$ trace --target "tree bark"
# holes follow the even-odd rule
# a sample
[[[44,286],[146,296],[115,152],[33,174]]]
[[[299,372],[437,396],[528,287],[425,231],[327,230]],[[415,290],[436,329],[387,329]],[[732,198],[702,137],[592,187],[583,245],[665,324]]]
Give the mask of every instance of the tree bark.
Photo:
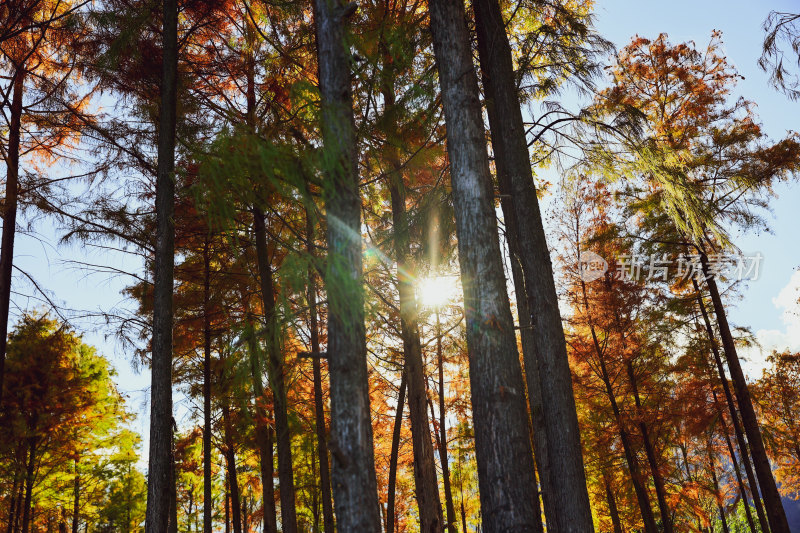
[[[612,490],[611,485],[606,472],[603,470],[602,474],[606,497],[608,507],[610,516],[614,530],[614,533],[622,533],[622,526],[615,497]]]
[[[437,308],[436,313],[437,353],[438,385],[439,433],[439,450],[442,473],[446,512],[447,519],[446,528],[450,533],[457,533],[456,524],[456,518],[453,500],[449,466],[449,461],[447,447],[447,434],[446,417],[443,358],[441,324],[439,311]]]
[[[638,420],[639,429],[642,435],[646,455],[653,479],[664,533],[672,533],[673,529],[671,511],[666,499],[666,492],[663,477],[661,473],[653,444],[650,437],[650,433],[644,418],[644,414],[638,389],[638,385],[632,362],[629,360],[626,364],[629,379],[634,397]]]
[[[213,509],[211,458],[211,439],[212,435],[211,420],[211,346],[212,340],[211,335],[210,296],[211,281],[210,246],[208,237],[203,247],[203,267],[204,271],[203,298],[203,414],[204,421],[203,433],[203,533],[212,533]]]
[[[533,179],[509,44],[501,11],[497,0],[473,0],[476,22],[479,55],[498,179],[510,183],[511,201],[515,214],[510,223],[518,226],[508,237],[519,239],[518,250],[524,277],[525,290],[519,297],[527,297],[531,323],[535,333],[535,362],[530,365],[538,368],[539,389],[546,402],[536,406],[541,408],[541,418],[533,423],[543,426],[547,444],[545,470],[542,480],[545,494],[545,512],[555,516],[547,516],[548,526],[565,533],[588,533],[593,527],[582,457],[579,429],[566,348],[551,264]],[[536,400],[536,387],[529,386],[531,396]]]
[[[31,506],[33,483],[34,485],[35,469],[36,439],[33,437],[29,438],[28,453],[24,486],[25,491],[22,512],[22,516],[21,533],[29,533],[30,524],[32,519],[32,510]]]
[[[325,533],[334,533],[334,520],[330,478],[329,452],[328,448],[322,385],[321,362],[320,357],[312,357],[312,367],[314,386],[315,424],[318,449],[320,476],[320,485],[323,515],[323,522]],[[306,211],[306,225],[307,251],[312,263],[308,270],[308,292],[307,301],[309,308],[310,339],[312,352],[316,354],[320,353],[317,299],[317,282],[316,269],[314,264],[315,256],[315,223],[307,206]]]
[[[714,276],[709,274],[708,259],[705,253],[701,252],[700,258],[718,325],[724,352],[733,383],[739,409],[750,449],[770,528],[772,533],[790,533],[789,526],[765,448],[745,377],[737,353],[734,340],[727,319],[727,317]]]
[[[77,458],[74,462],[74,467],[75,475],[73,485],[73,512],[71,528],[72,533],[78,533],[80,504],[80,477],[78,471],[78,461]]]
[[[505,531],[535,531],[537,517],[530,487],[535,485],[535,471],[530,440],[527,428],[523,381],[502,263],[476,75],[473,66],[463,3],[447,0],[431,0],[430,5],[430,24],[447,128],[447,141],[462,283],[463,287],[477,466],[483,525],[486,533]],[[580,531],[586,533],[592,531],[590,526]]]
[[[287,397],[284,377],[285,367],[280,336],[280,327],[276,309],[275,292],[272,267],[269,262],[264,215],[259,207],[253,207],[257,262],[266,329],[266,335],[269,381],[273,394],[275,425],[277,436],[278,470],[282,528],[284,533],[297,533],[297,524],[295,494],[291,448],[291,437],[289,429]]]
[[[224,446],[223,454],[225,459],[229,493],[230,497],[230,518],[234,533],[241,533],[241,517],[240,494],[237,474],[236,461],[232,431],[230,419],[230,411],[225,398],[222,402],[223,432]]]
[[[396,478],[400,440],[407,382],[407,374],[405,369],[403,369],[398,395],[397,405],[392,436],[388,482],[386,520],[386,533],[394,533],[396,523],[395,502]]]
[[[759,495],[759,488],[760,478],[757,480],[750,461],[753,456],[747,442],[739,420],[738,410],[726,376],[720,352],[709,316],[697,281],[693,278],[693,286],[704,323],[724,394],[728,405],[732,423],[742,459],[761,528],[765,532],[770,531],[769,523],[763,509]],[[726,351],[726,360],[729,357]]]
[[[433,447],[430,436],[430,427],[426,407],[427,397],[425,387],[425,379],[418,319],[418,305],[414,291],[412,271],[407,259],[409,251],[408,224],[405,201],[405,188],[400,170],[399,161],[395,159],[389,185],[391,199],[394,234],[394,245],[397,264],[398,288],[400,303],[401,334],[404,351],[405,368],[408,384],[408,394],[414,461],[414,472],[416,495],[419,511],[421,531],[425,533],[434,533],[443,531],[443,520],[434,460]],[[451,497],[448,509],[453,506]],[[393,97],[393,93],[385,95]]]
[[[344,17],[352,14],[355,3],[344,6],[340,0],[313,0],[316,30],[322,110],[323,168],[325,179],[323,190],[327,219],[328,260],[326,264],[325,283],[328,300],[328,345],[331,399],[331,449],[333,453],[333,492],[339,531],[377,533],[381,526],[376,480],[367,367],[362,272],[361,208],[351,81],[350,56],[345,37]]]
[[[174,254],[174,205],[175,187],[174,174],[175,138],[177,114],[177,58],[178,54],[177,31],[177,0],[163,0],[163,4],[161,104],[158,132],[158,157],[155,207],[157,228],[155,250],[152,340],[150,438],[148,473],[148,489],[146,515],[146,530],[150,533],[169,533],[169,505],[172,480],[170,474],[172,435],[172,349]]]
[[[262,482],[262,501],[264,518],[262,524],[264,533],[277,533],[277,515],[275,503],[273,451],[273,442],[271,430],[267,422],[268,416],[264,404],[266,400],[261,375],[260,352],[255,333],[251,328],[248,337],[248,346],[250,358],[250,368],[253,387],[255,418],[255,435],[259,453],[260,474]]]
[[[0,242],[0,406],[2,406],[4,386],[5,365],[13,263],[13,259],[19,186],[19,158],[21,135],[21,119],[23,108],[23,101],[24,81],[26,73],[24,65],[20,65],[15,68],[8,137],[7,158],[6,189],[2,216],[3,222],[2,236]]]

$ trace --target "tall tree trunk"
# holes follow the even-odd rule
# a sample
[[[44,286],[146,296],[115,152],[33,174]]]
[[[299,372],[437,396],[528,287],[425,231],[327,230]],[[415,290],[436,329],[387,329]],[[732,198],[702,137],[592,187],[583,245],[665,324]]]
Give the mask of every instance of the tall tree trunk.
[[[344,6],[340,0],[313,0],[315,17],[322,110],[323,159],[325,180],[323,191],[327,216],[328,259],[326,265],[325,283],[328,300],[328,344],[331,404],[331,435],[330,447],[333,453],[333,492],[339,531],[377,533],[381,528],[380,508],[378,503],[367,369],[362,269],[361,207],[351,84],[350,54],[345,37],[344,18],[354,11],[355,3]]]
[[[297,533],[297,524],[292,457],[291,452],[291,436],[289,431],[287,397],[284,376],[285,369],[278,316],[276,310],[275,292],[272,268],[269,261],[264,215],[259,207],[253,207],[257,265],[260,281],[260,288],[264,311],[264,319],[266,327],[266,336],[269,381],[273,394],[275,425],[277,436],[278,469],[281,512],[281,522],[284,533]]]
[[[80,504],[80,476],[78,470],[78,459],[75,459],[74,464],[74,469],[75,475],[73,485],[73,512],[71,529],[73,533],[78,533]]]
[[[322,385],[321,362],[320,357],[314,356],[312,360],[312,367],[314,386],[315,423],[318,450],[320,474],[320,486],[323,515],[323,522],[325,533],[334,533],[334,521],[330,479],[329,453],[328,448]],[[306,207],[306,216],[307,253],[312,260],[308,270],[308,290],[307,301],[309,309],[309,318],[311,349],[314,354],[320,353],[317,299],[317,280],[315,263],[315,223],[311,213],[311,207]]]
[[[738,411],[725,372],[721,356],[712,325],[697,281],[693,279],[693,286],[706,330],[722,388],[728,405],[735,436],[739,447],[741,459],[744,466],[761,529],[765,532],[770,531],[769,524],[760,500],[758,483],[751,464],[751,454],[740,423]]]
[[[273,442],[271,429],[268,424],[268,415],[264,404],[266,400],[261,376],[260,349],[252,325],[247,338],[250,360],[250,367],[253,390],[255,415],[255,435],[259,453],[260,474],[262,482],[263,528],[264,533],[277,533],[277,515],[275,501],[273,451]]]
[[[447,435],[444,378],[444,366],[442,344],[442,336],[439,309],[436,310],[437,358],[438,380],[439,438],[439,451],[445,497],[445,501],[447,520],[446,528],[451,533],[456,533],[456,518],[453,500],[449,467],[449,461],[447,447]]]
[[[406,206],[406,192],[399,151],[401,140],[397,138],[398,125],[393,71],[385,43],[381,40],[385,62],[381,78],[381,91],[384,101],[385,130],[387,139],[384,154],[391,168],[388,177],[392,211],[392,220],[394,235],[394,249],[397,266],[397,285],[399,294],[401,335],[403,344],[406,376],[408,383],[408,397],[411,425],[415,490],[419,513],[421,532],[426,533],[437,533],[443,531],[443,520],[436,473],[434,454],[426,405],[427,400],[424,367],[419,328],[419,311],[413,283],[415,270],[409,260],[410,249],[409,224]],[[448,516],[448,520],[456,518]]]
[[[386,526],[386,533],[394,533],[396,522],[395,502],[396,486],[396,477],[404,406],[407,381],[407,373],[404,367],[402,374],[398,395],[397,405],[392,436],[390,458],[387,495]]]
[[[658,529],[654,517],[648,492],[641,473],[636,455],[632,445],[630,436],[621,413],[612,384],[611,377],[606,364],[604,350],[600,343],[591,315],[592,311],[589,304],[585,281],[581,280],[580,283],[584,308],[587,316],[594,349],[598,359],[601,376],[619,433],[626,462],[628,466],[643,521],[646,533],[657,533]]]
[[[666,499],[666,492],[663,478],[661,473],[653,444],[650,437],[650,433],[644,418],[644,414],[639,393],[637,379],[632,362],[628,359],[626,367],[634,398],[637,414],[639,428],[642,435],[646,455],[653,479],[664,533],[672,533],[673,529],[671,511]]]
[[[36,438],[32,437],[28,439],[28,454],[25,473],[24,490],[24,498],[22,510],[22,516],[21,533],[29,533],[30,524],[32,520],[32,510],[31,506],[32,496],[32,492],[35,474]]]
[[[178,54],[177,31],[177,0],[163,0],[162,57],[162,75],[160,93],[160,115],[158,131],[158,156],[155,209],[157,226],[155,250],[152,339],[150,436],[148,472],[148,489],[145,527],[148,533],[168,533],[171,484],[170,470],[172,441],[172,341],[174,262],[174,204],[175,190],[174,171],[177,93],[177,58]]]
[[[23,95],[26,72],[24,65],[18,65],[15,69],[13,83],[13,89],[8,136],[6,186],[2,217],[3,221],[2,236],[0,242],[0,406],[2,405],[3,395],[8,326],[12,277],[14,245],[18,199],[19,158],[21,134],[21,119],[23,108]]]
[[[724,505],[723,497],[720,491],[718,480],[716,473],[716,468],[713,451],[709,441],[708,449],[709,463],[714,491],[714,495],[718,510],[723,530],[724,533],[730,533],[730,530],[728,526]]]
[[[240,493],[237,474],[236,461],[230,417],[230,411],[225,398],[222,402],[223,432],[224,446],[223,454],[225,459],[229,493],[230,497],[230,519],[234,533],[241,533],[241,518]]]
[[[13,533],[14,527],[16,520],[16,513],[18,494],[19,493],[21,481],[18,468],[14,468],[14,475],[12,487],[10,494],[9,510],[7,515],[8,519],[6,527],[6,533]]]
[[[480,106],[477,79],[473,66],[463,3],[449,0],[431,0],[430,5],[430,24],[447,128],[447,142],[464,301],[478,477],[484,531],[534,531],[536,522],[542,520],[536,514],[531,487],[535,485],[535,469],[526,420],[524,386],[505,281],[494,209],[493,193]],[[591,532],[591,522],[581,532]],[[572,513],[580,514],[580,509],[572,509]]]
[[[730,438],[729,431],[723,417],[721,409],[718,404],[716,393],[712,391],[713,392],[714,400],[721,423],[721,427],[731,459],[733,465],[740,496],[745,507],[746,520],[751,533],[756,533],[756,528],[754,522],[746,489],[744,484],[736,455]]]
[[[728,323],[727,317],[715,279],[709,272],[708,259],[705,253],[701,251],[700,258],[716,317],[725,356],[731,376],[742,421],[749,445],[771,532],[776,533],[790,533],[789,526],[765,448],[745,377],[737,353],[734,340]]]
[[[210,247],[209,240],[207,237],[203,249],[203,268],[204,272],[203,293],[203,421],[203,431],[203,533],[212,533],[213,509],[212,477],[211,464],[211,439],[212,435],[211,406],[211,345],[212,341],[211,326],[210,292],[211,284]]]
[[[603,470],[602,475],[609,513],[615,533],[622,533],[622,527],[617,505],[608,476],[605,470]]]
[[[553,501],[544,508],[557,516],[547,516],[549,527],[564,533],[591,532],[593,527],[582,457],[581,444],[571,378],[551,263],[534,184],[509,43],[502,14],[497,0],[473,0],[476,22],[479,55],[498,179],[510,184],[511,201],[515,215],[510,222],[518,227],[508,237],[518,239],[518,251],[524,276],[525,291],[519,297],[527,297],[527,304],[535,334],[535,363],[531,361],[530,367],[536,366],[541,394],[547,401],[535,406],[542,408],[541,419],[536,424],[542,423],[547,443],[545,473],[541,476],[545,493]],[[536,401],[536,387],[531,387],[529,378],[529,388]]]

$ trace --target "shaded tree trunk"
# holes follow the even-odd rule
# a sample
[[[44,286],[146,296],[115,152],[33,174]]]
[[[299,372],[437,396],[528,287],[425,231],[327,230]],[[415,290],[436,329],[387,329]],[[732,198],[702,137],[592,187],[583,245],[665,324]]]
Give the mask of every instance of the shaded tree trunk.
[[[74,469],[75,475],[73,483],[73,512],[71,529],[73,533],[78,533],[80,504],[80,477],[78,471],[78,461],[77,458],[74,462]]]
[[[312,357],[312,367],[314,387],[315,425],[318,448],[320,485],[323,515],[323,522],[325,533],[334,533],[334,520],[331,490],[329,456],[322,385],[321,362],[320,357]],[[310,339],[312,352],[316,354],[320,353],[317,299],[317,279],[315,265],[313,264],[315,257],[315,225],[308,206],[306,212],[306,222],[307,252],[312,261],[308,271],[308,292],[307,301],[309,308]]]
[[[230,520],[234,533],[241,533],[241,505],[233,437],[230,419],[230,411],[227,404],[227,400],[223,400],[222,405],[223,429],[224,448],[223,453],[225,461],[228,483],[228,489],[230,500]]]
[[[2,236],[0,242],[0,406],[2,405],[4,385],[5,365],[13,263],[14,246],[18,200],[19,157],[21,136],[21,119],[23,108],[23,101],[24,81],[26,73],[24,65],[18,65],[15,69],[13,80],[13,91],[10,112],[9,130],[8,134],[6,186],[2,217],[3,221]]]
[[[269,261],[264,214],[257,206],[253,210],[257,265],[259,275],[261,296],[264,307],[269,380],[273,395],[275,426],[277,437],[278,469],[281,512],[281,522],[284,533],[296,533],[297,525],[293,468],[291,450],[291,436],[289,431],[287,397],[284,376],[285,368],[280,337],[280,327],[276,310],[275,292],[272,268]]]
[[[203,286],[203,421],[203,498],[203,533],[212,533],[213,509],[213,503],[211,461],[211,438],[212,434],[211,419],[211,324],[210,295],[211,280],[210,247],[209,239],[207,237],[203,249],[203,269],[204,273]]]
[[[437,352],[438,386],[439,432],[439,451],[443,482],[447,520],[446,529],[451,533],[456,533],[456,517],[454,507],[449,467],[449,461],[447,447],[447,435],[444,378],[441,324],[439,312],[437,308],[436,314]]]
[[[534,330],[535,347],[526,361],[526,368],[535,366],[539,369],[529,377],[529,393],[542,414],[533,413],[535,429],[546,434],[537,447],[542,449],[545,441],[548,449],[536,451],[544,454],[544,472],[540,471],[545,493],[545,510],[549,526],[557,531],[583,533],[592,531],[593,527],[582,457],[579,429],[565,342],[551,264],[533,179],[509,43],[502,14],[497,0],[473,0],[480,62],[498,180],[510,185],[511,202],[515,216],[509,220],[515,227],[508,237],[519,240],[517,250],[524,277],[524,291],[518,294],[519,298],[527,297],[527,307]],[[538,403],[537,388],[531,381],[538,378],[541,397],[547,398],[547,402]]]
[[[160,93],[160,115],[158,131],[158,156],[155,209],[156,217],[156,232],[153,301],[153,332],[152,343],[150,436],[148,474],[148,489],[145,527],[148,533],[167,533],[169,522],[169,506],[172,481],[171,476],[172,418],[172,335],[173,313],[174,251],[175,228],[174,223],[174,207],[175,187],[174,174],[175,140],[177,113],[177,57],[178,53],[177,32],[178,9],[176,0],[163,0],[162,57],[162,75]]]
[[[726,314],[715,279],[709,272],[707,256],[701,250],[700,257],[707,286],[715,313],[725,356],[731,376],[738,405],[753,460],[754,468],[763,499],[771,533],[791,533],[767,455],[745,377],[737,353],[734,340],[729,327]]]
[[[663,478],[661,473],[653,444],[650,437],[650,433],[644,418],[644,414],[639,393],[636,375],[631,361],[629,359],[626,364],[627,373],[634,397],[635,404],[637,412],[639,428],[642,436],[647,459],[653,479],[664,533],[672,533],[673,530],[671,512],[666,499],[666,492]]]
[[[381,91],[384,101],[385,128],[387,139],[384,152],[391,168],[388,178],[392,210],[392,220],[394,235],[394,249],[397,266],[397,284],[400,308],[400,331],[404,349],[405,373],[408,383],[408,397],[411,425],[415,490],[419,513],[421,532],[426,533],[437,533],[443,531],[443,520],[436,473],[434,454],[426,405],[427,400],[424,367],[419,328],[419,311],[413,283],[415,270],[408,259],[410,251],[409,224],[406,206],[406,192],[399,150],[402,141],[397,137],[398,126],[393,73],[390,69],[391,61],[387,60],[381,75]],[[385,43],[381,40],[381,45],[384,49],[384,56],[388,56]],[[448,520],[456,518],[448,514]],[[453,507],[451,498],[448,508]]]
[[[756,511],[762,531],[768,532],[770,528],[760,500],[757,480],[751,464],[751,455],[740,423],[736,405],[725,372],[721,356],[712,325],[697,281],[693,279],[692,281],[699,307],[702,316],[723,391],[729,410],[742,461],[744,465]]]
[[[402,373],[401,381],[398,393],[397,405],[392,436],[388,482],[387,500],[386,521],[386,533],[394,533],[396,522],[395,503],[396,477],[400,440],[407,382],[407,374],[405,368]]]
[[[367,369],[362,268],[361,210],[351,83],[350,54],[346,44],[344,18],[353,12],[355,4],[344,6],[340,0],[314,0],[313,6],[316,30],[321,98],[321,121],[324,150],[322,159],[325,182],[323,193],[327,215],[328,260],[326,264],[325,283],[328,300],[328,344],[331,404],[331,437],[333,493],[339,531],[377,533],[381,528],[380,508],[378,503]]]
[[[533,531],[541,518],[537,516],[530,487],[535,486],[535,469],[526,420],[524,386],[505,281],[494,209],[493,193],[480,106],[477,80],[473,65],[463,4],[447,0],[431,0],[430,5],[430,24],[447,128],[447,141],[464,302],[476,455],[483,526],[485,533],[504,531]],[[591,525],[580,533],[591,532]]]
[[[32,508],[31,504],[32,498],[32,491],[34,482],[35,472],[36,438],[28,438],[28,455],[26,465],[24,487],[24,499],[22,509],[21,533],[29,533],[30,524],[32,520]]]
[[[611,485],[606,472],[603,470],[602,474],[606,497],[609,513],[615,533],[622,533],[622,527],[615,496],[614,496]]]
[[[716,468],[713,451],[709,442],[708,451],[710,470],[714,491],[714,495],[720,517],[721,522],[724,533],[730,533],[730,530],[727,521],[724,505],[723,497],[720,491],[718,480],[716,473]]]

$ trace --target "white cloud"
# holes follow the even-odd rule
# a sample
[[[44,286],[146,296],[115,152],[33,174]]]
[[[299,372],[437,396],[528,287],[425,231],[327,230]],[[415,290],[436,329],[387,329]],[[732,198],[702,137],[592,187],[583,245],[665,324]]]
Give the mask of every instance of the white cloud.
[[[766,364],[766,357],[774,350],[782,351],[787,350],[800,351],[800,304],[798,300],[800,296],[800,271],[796,271],[792,276],[788,284],[782,288],[778,295],[771,300],[773,304],[781,313],[781,320],[783,324],[783,329],[759,329],[755,334],[757,340],[761,347],[755,347],[742,350],[742,354],[746,360],[744,366],[747,374],[754,379],[760,377],[762,370]]]

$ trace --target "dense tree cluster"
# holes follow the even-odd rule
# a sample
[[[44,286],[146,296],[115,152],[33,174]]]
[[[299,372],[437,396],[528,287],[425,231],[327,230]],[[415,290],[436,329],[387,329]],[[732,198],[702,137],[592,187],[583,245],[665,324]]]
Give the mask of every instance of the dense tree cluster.
[[[443,0],[287,1],[2,0],[0,42],[5,180],[0,280],[0,533],[63,532],[426,532],[790,532],[781,499],[800,495],[800,354],[774,352],[761,379],[747,382],[739,352],[749,338],[728,322],[729,299],[742,280],[726,268],[738,260],[735,233],[762,226],[775,184],[793,177],[800,166],[800,144],[794,136],[768,140],[750,101],[730,96],[740,76],[721,52],[722,35],[715,31],[706,47],[636,36],[618,53],[592,26],[592,0]],[[15,233],[39,217],[58,228],[62,242],[125,256],[124,267],[86,261],[87,270],[129,276],[124,294],[131,306],[102,312],[105,326],[151,375],[147,468],[111,364],[76,334],[71,311],[14,264]],[[797,53],[796,15],[774,12],[767,21],[762,68],[771,69],[773,83],[794,99],[798,89],[780,55],[781,42]],[[49,308],[8,319],[23,278]],[[549,165],[564,171],[554,187],[535,174]],[[570,109],[565,93],[580,93],[589,101],[583,109]],[[553,217],[548,223],[539,202],[548,194]]]

